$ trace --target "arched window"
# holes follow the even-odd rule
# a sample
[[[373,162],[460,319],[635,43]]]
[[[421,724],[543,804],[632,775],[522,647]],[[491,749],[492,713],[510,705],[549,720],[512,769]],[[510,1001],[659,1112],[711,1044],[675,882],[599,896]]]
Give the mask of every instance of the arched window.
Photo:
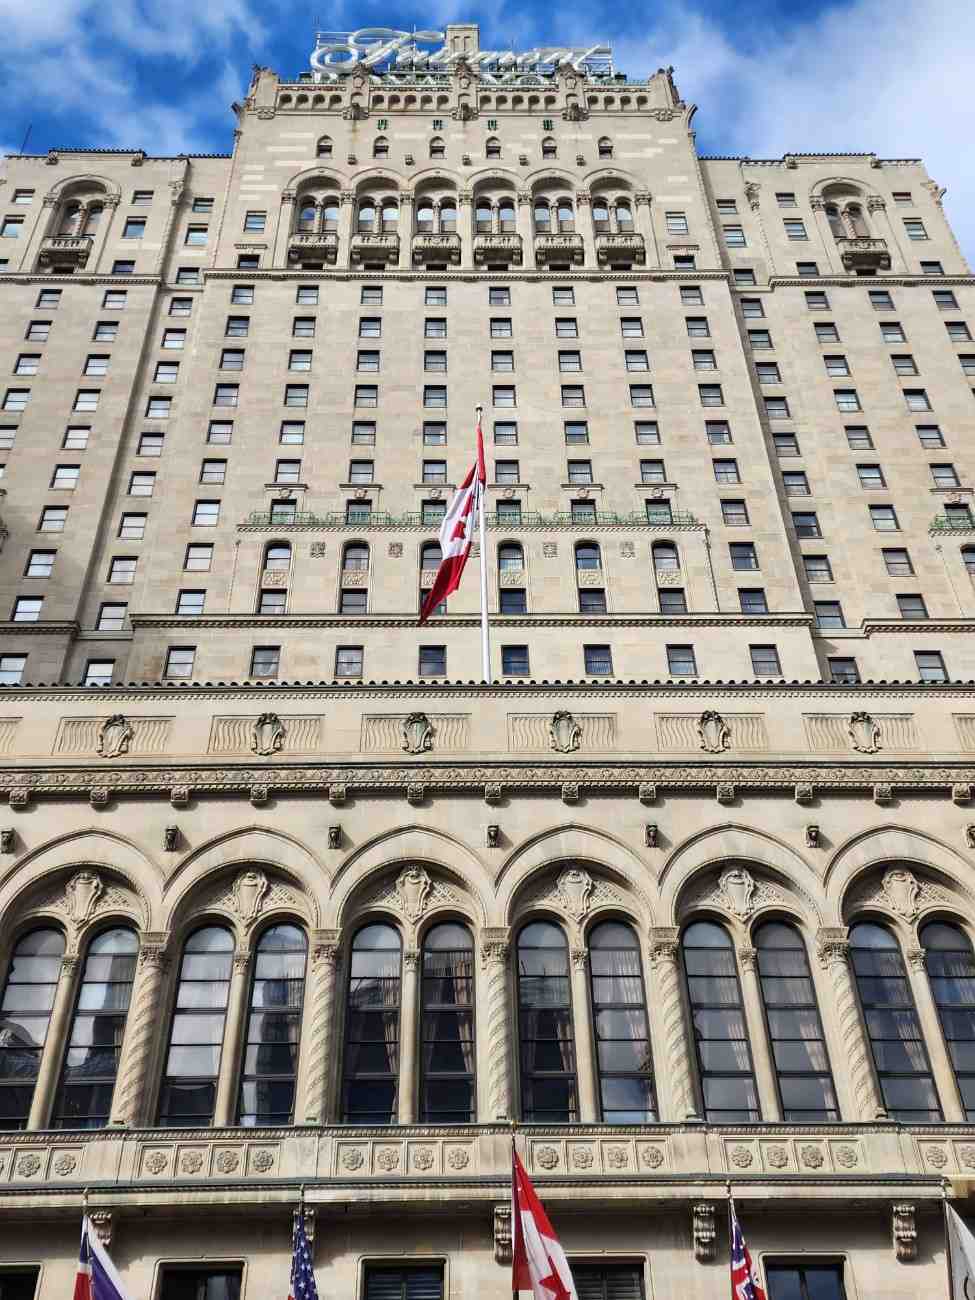
[[[515,233],[517,224],[516,219],[516,213],[514,203],[509,199],[502,199],[499,204],[498,210],[499,218],[499,229],[501,233]]]
[[[332,141],[329,136],[323,136],[318,141],[316,147],[316,157],[331,157],[333,149]]]
[[[424,570],[436,570],[442,561],[442,550],[439,544],[435,542],[426,543],[421,547],[420,560],[420,567]]]
[[[441,203],[439,217],[440,232],[444,234],[451,234],[456,232],[457,220],[457,212],[455,204],[452,200],[446,200]]]
[[[864,218],[862,209],[859,204],[850,204],[846,210],[846,214],[854,235],[860,237],[865,237],[869,235],[869,231],[866,222]]]
[[[208,926],[196,931],[186,942],[183,952],[160,1098],[158,1124],[163,1127],[206,1126],[213,1122],[235,943],[232,934],[222,927]]]
[[[860,922],[850,928],[850,952],[873,1058],[886,1109],[891,1118],[906,1123],[939,1123],[942,1116],[919,1021],[904,964],[896,938],[888,929],[874,922]]]
[[[59,234],[68,236],[79,234],[79,225],[81,214],[81,204],[73,201],[65,206],[59,228]]]
[[[975,546],[968,545],[961,548],[961,554],[963,562],[968,573],[975,578]]]
[[[568,197],[563,197],[558,200],[557,206],[558,218],[558,228],[560,233],[573,232],[575,227],[574,209],[571,201]]]
[[[544,201],[538,201],[534,208],[534,219],[536,232],[542,234],[546,234],[550,232],[551,226],[551,212],[548,204]]]
[[[846,238],[847,232],[838,208],[835,205],[831,204],[826,206],[825,211],[830,228],[834,238]]]
[[[482,199],[477,201],[475,212],[475,228],[477,233],[491,233],[493,228],[493,212],[490,201]]]
[[[423,949],[420,1120],[429,1123],[470,1123],[476,1120],[474,1002],[474,949],[471,933],[465,925],[450,922],[434,926],[427,934]]]
[[[387,200],[383,202],[382,211],[382,229],[383,233],[395,232],[398,222],[398,205],[393,201]]]
[[[358,213],[358,229],[360,233],[374,233],[376,226],[376,211],[375,206],[372,200],[367,199],[360,202]]]
[[[969,939],[957,925],[932,921],[921,929],[920,940],[925,951],[927,971],[934,1000],[937,1007],[949,1057],[953,1067],[967,1122],[975,1122],[975,958]]]
[[[763,924],[756,933],[754,941],[758,954],[758,971],[783,1120],[794,1123],[837,1122],[840,1118],[820,1016],[805,947],[799,934],[793,926],[776,921]]]
[[[265,552],[264,570],[285,571],[290,569],[291,553],[291,545],[286,542],[275,542],[268,545]]]
[[[388,158],[389,152],[389,146],[388,139],[383,136],[378,136],[374,142],[373,149],[373,157],[377,159],[383,159]]]
[[[602,159],[612,158],[613,154],[613,145],[611,141],[608,137],[601,137],[598,142],[598,156]]]
[[[610,218],[610,213],[608,204],[606,200],[602,198],[595,198],[592,204],[592,216],[596,233],[604,233],[609,230]]]
[[[397,930],[388,924],[374,923],[360,929],[353,940],[349,982],[343,1097],[343,1117],[345,1121],[366,1124],[391,1124],[396,1122],[399,1060],[401,960],[401,945]]]
[[[670,542],[655,542],[652,547],[652,559],[655,570],[668,571],[679,571],[680,565],[679,554],[676,545]]]
[[[63,935],[56,929],[37,929],[26,934],[16,945],[9,969],[0,1010],[0,1129],[24,1129],[27,1124],[61,969],[65,943]]]
[[[433,137],[430,142],[429,149],[429,155],[431,159],[443,159],[445,156],[445,145],[444,140],[440,137]]]
[[[329,232],[333,232],[337,231],[339,223],[339,204],[337,199],[333,195],[322,199],[323,230]]]
[[[288,1125],[293,1121],[294,1102],[307,950],[305,935],[296,925],[282,924],[266,930],[257,946],[236,1123],[243,1126]]]
[[[622,200],[617,202],[615,209],[616,221],[619,232],[626,233],[631,230],[633,223],[633,218],[631,209],[628,202]]]
[[[616,921],[608,921],[595,926],[589,937],[590,976],[593,1023],[600,1088],[601,1117],[605,1123],[643,1123],[656,1121],[657,1114],[643,976],[638,940],[631,927]]]
[[[539,921],[525,925],[518,938],[518,994],[521,1073],[521,1118],[529,1122],[574,1122],[577,1117],[577,1087],[567,942],[561,927],[549,922]]]
[[[299,232],[310,233],[315,231],[317,222],[317,209],[313,200],[303,200],[299,208],[297,225]]]
[[[511,570],[520,570],[524,568],[524,556],[521,544],[514,542],[501,543],[498,549],[498,567],[500,571]]]
[[[542,139],[541,147],[542,159],[555,159],[557,156],[557,149],[555,140],[551,137],[546,137]]]
[[[109,1119],[138,954],[138,940],[131,930],[118,928],[99,934],[89,946],[62,1069],[52,1123],[55,1128],[88,1129],[104,1127]]]
[[[501,159],[501,145],[499,140],[495,137],[489,137],[486,143],[486,148],[485,153],[487,159]]]
[[[416,224],[417,232],[421,234],[427,234],[433,232],[434,228],[434,209],[432,203],[428,200],[422,200],[417,208],[416,217]]]
[[[343,570],[367,570],[369,566],[370,552],[369,545],[364,542],[350,542],[344,547],[342,565]]]
[[[103,214],[103,208],[100,204],[96,204],[89,207],[84,226],[83,234],[87,236],[91,236],[95,234]]]
[[[601,551],[599,545],[593,542],[579,542],[575,548],[576,570],[601,570]]]
[[[706,1121],[717,1123],[757,1123],[761,1117],[735,955],[731,939],[723,927],[711,921],[699,921],[688,926],[683,935],[682,950]]]

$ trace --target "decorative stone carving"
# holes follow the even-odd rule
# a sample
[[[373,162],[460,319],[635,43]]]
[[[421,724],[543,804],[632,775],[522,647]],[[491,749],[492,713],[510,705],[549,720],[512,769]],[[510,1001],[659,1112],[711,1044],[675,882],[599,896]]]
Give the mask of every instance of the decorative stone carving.
[[[95,1233],[101,1245],[107,1250],[111,1248],[113,1227],[113,1212],[108,1210],[93,1210],[89,1214]]]
[[[347,796],[347,787],[345,783],[333,783],[328,788],[328,798],[330,803],[334,806],[341,806],[345,803]]]
[[[29,806],[30,800],[30,791],[25,787],[15,787],[10,790],[9,797],[9,804],[12,809],[19,810],[24,810]]]
[[[836,1162],[840,1165],[846,1168],[851,1168],[857,1165],[859,1160],[858,1154],[854,1147],[847,1146],[843,1146],[837,1148],[834,1154]]]
[[[327,843],[329,849],[335,850],[341,848],[342,838],[342,829],[340,824],[333,824],[328,826],[327,831]]]
[[[434,1150],[429,1147],[421,1147],[414,1150],[413,1155],[413,1167],[423,1172],[429,1170],[434,1165]]]
[[[419,754],[429,751],[433,748],[434,729],[427,715],[422,712],[415,712],[408,715],[401,723],[402,740],[401,746],[408,754]]]
[[[892,1235],[896,1259],[900,1262],[909,1262],[917,1258],[917,1233],[915,1217],[915,1208],[914,1204],[896,1203],[892,1206]]]
[[[657,797],[657,788],[655,784],[649,783],[640,783],[638,790],[638,797],[641,803],[648,804],[655,802]]]
[[[905,867],[893,867],[884,873],[879,886],[858,895],[858,904],[865,906],[880,906],[909,921],[913,921],[924,906],[946,901],[948,895],[925,879],[920,879]]]
[[[549,1146],[542,1146],[535,1151],[535,1163],[544,1170],[553,1170],[559,1163],[559,1153],[556,1148]]]
[[[427,907],[433,887],[430,877],[422,866],[414,864],[401,872],[397,878],[395,887],[401,910],[411,921],[416,922],[422,917]]]
[[[426,797],[426,788],[424,784],[412,782],[407,785],[407,799],[410,804],[414,806],[422,805]]]
[[[731,1149],[729,1156],[732,1163],[739,1168],[746,1168],[751,1166],[754,1160],[753,1154],[749,1148],[740,1145]]]
[[[389,1172],[399,1167],[400,1161],[400,1154],[397,1148],[390,1147],[379,1149],[376,1157],[376,1161],[380,1168]]]
[[[488,848],[496,848],[500,846],[500,841],[501,829],[499,824],[487,824],[485,841]]]
[[[588,913],[591,903],[594,887],[593,879],[586,869],[576,867],[563,870],[557,880],[555,888],[557,899],[564,909],[574,920],[579,921]]]
[[[716,796],[719,803],[726,805],[733,804],[736,797],[736,793],[735,786],[730,783],[718,783],[716,790]]]
[[[15,852],[15,848],[16,836],[13,828],[4,828],[0,830],[0,853],[9,854]]]
[[[279,716],[275,713],[268,712],[260,715],[256,720],[254,724],[250,745],[251,750],[261,756],[270,756],[281,751],[286,734],[286,729]]]
[[[250,925],[257,919],[270,886],[266,876],[261,872],[250,870],[242,873],[236,877],[232,889],[232,908],[245,925]]]
[[[21,1157],[17,1164],[16,1169],[17,1174],[23,1177],[33,1177],[41,1168],[42,1161],[36,1154],[28,1154]]]
[[[623,1146],[610,1146],[606,1148],[605,1157],[607,1165],[611,1168],[618,1169],[622,1169],[627,1167],[629,1162],[629,1157],[627,1148]]]
[[[180,808],[188,806],[190,798],[190,788],[185,785],[179,785],[171,788],[169,797],[171,805],[175,808]]]
[[[747,181],[744,186],[745,195],[750,207],[754,211],[758,211],[760,204],[759,198],[761,187],[757,182]]]
[[[563,802],[568,803],[575,803],[579,801],[580,795],[580,788],[578,783],[572,782],[568,782],[562,784],[561,791],[561,797]]]
[[[108,805],[110,796],[110,789],[106,786],[97,786],[90,789],[89,794],[89,803],[94,808],[103,808]]]
[[[594,1164],[594,1154],[592,1148],[588,1147],[575,1147],[572,1152],[571,1161],[574,1167],[581,1169],[588,1169]]]
[[[61,1176],[66,1176],[73,1172],[77,1166],[77,1158],[72,1154],[66,1153],[57,1157],[53,1163],[54,1172]]]
[[[702,713],[697,725],[697,730],[701,749],[709,753],[718,753],[726,751],[730,747],[731,739],[730,730],[720,713],[709,710]]]
[[[802,1147],[800,1152],[803,1164],[808,1168],[817,1169],[823,1166],[825,1157],[821,1149],[812,1145],[807,1145]]]
[[[893,797],[893,789],[891,784],[887,783],[876,783],[873,788],[873,798],[875,803],[882,805],[889,803]]]
[[[769,1166],[776,1169],[781,1169],[787,1167],[789,1158],[787,1148],[780,1146],[773,1146],[768,1149],[766,1155],[766,1160]]]
[[[180,1170],[185,1173],[190,1174],[194,1174],[199,1173],[202,1168],[204,1163],[204,1156],[202,1152],[198,1150],[191,1150],[183,1153],[180,1159]]]
[[[756,887],[754,879],[746,868],[736,867],[722,873],[719,882],[719,888],[726,899],[729,909],[741,919],[747,918],[753,912]]]
[[[174,852],[178,851],[180,840],[180,834],[178,826],[168,826],[164,829],[163,846],[165,852]]]
[[[484,790],[484,801],[490,805],[494,805],[500,802],[502,797],[502,783],[494,782],[485,783]]]
[[[808,824],[805,829],[805,846],[815,848],[820,846],[820,827],[816,824]]]
[[[451,1149],[447,1155],[447,1162],[450,1167],[456,1171],[467,1167],[470,1161],[470,1155],[468,1151],[463,1148],[457,1147]]]
[[[975,1146],[971,1145],[964,1145],[957,1149],[959,1160],[962,1165],[968,1168],[975,1168]]]
[[[971,824],[966,827],[966,840],[968,848],[975,848],[975,824]]]
[[[133,727],[124,715],[116,714],[106,719],[99,729],[96,747],[97,755],[108,759],[118,757],[128,753],[134,734]]]
[[[870,714],[862,711],[852,713],[847,725],[847,730],[852,748],[859,753],[872,754],[878,752],[881,748],[881,727]]]
[[[810,783],[800,783],[795,786],[794,796],[796,804],[807,805],[812,803],[814,798],[814,786]]]
[[[341,1162],[346,1169],[353,1171],[360,1169],[366,1161],[363,1152],[358,1148],[352,1148],[343,1153]]]
[[[582,728],[576,721],[571,713],[565,710],[558,710],[553,716],[549,725],[550,748],[556,752],[563,753],[573,752],[579,749],[582,735]]]
[[[494,1252],[496,1263],[503,1266],[510,1266],[512,1261],[511,1202],[495,1204],[493,1219]]]
[[[655,849],[658,845],[658,827],[656,823],[649,822],[645,824],[645,846]]]
[[[965,804],[971,801],[972,797],[972,787],[970,784],[960,783],[953,785],[951,793],[953,802],[957,805]]]
[[[168,1159],[165,1153],[158,1151],[148,1153],[145,1159],[144,1164],[145,1169],[154,1176],[158,1176],[165,1172],[168,1166]]]
[[[253,806],[257,807],[267,803],[269,798],[269,788],[267,784],[259,783],[250,785],[249,798]]]
[[[658,1146],[645,1146],[640,1151],[640,1160],[642,1164],[651,1169],[656,1169],[661,1167],[664,1162],[664,1154],[662,1149]]]
[[[698,1203],[693,1206],[692,1228],[695,1259],[701,1263],[711,1263],[716,1257],[715,1205],[711,1203]]]

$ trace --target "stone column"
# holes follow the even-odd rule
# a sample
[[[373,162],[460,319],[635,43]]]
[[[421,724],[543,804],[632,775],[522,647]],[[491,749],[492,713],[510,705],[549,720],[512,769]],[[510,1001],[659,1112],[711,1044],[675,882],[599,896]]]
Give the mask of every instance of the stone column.
[[[634,195],[636,207],[635,231],[643,236],[646,250],[646,268],[661,266],[660,253],[653,225],[651,211],[652,194],[648,191],[637,191]]]
[[[398,227],[400,238],[399,263],[400,269],[408,270],[412,269],[412,243],[414,232],[414,195],[412,191],[402,191],[399,195],[399,214]]]
[[[934,999],[926,966],[926,952],[922,947],[906,952],[910,984],[928,1052],[936,1088],[940,1098],[945,1119],[949,1123],[965,1123],[966,1119],[953,1066],[945,1042],[939,1014]]]
[[[296,1100],[295,1113],[303,1124],[324,1125],[332,1118],[330,1094],[337,1054],[337,1038],[334,1025],[334,1011],[340,932],[332,930],[316,931],[313,937],[308,983],[307,1009],[303,1018],[302,1037],[305,1044],[300,1073],[299,1095]]]
[[[237,949],[234,955],[216,1097],[213,1126],[218,1128],[233,1125],[236,1121],[236,1112],[243,1034],[247,1016],[253,953],[248,949]]]
[[[419,1084],[417,1066],[417,1058],[420,952],[415,949],[406,949],[403,954],[400,1015],[400,1049],[398,1095],[398,1119],[400,1124],[411,1124],[416,1122]]]
[[[296,192],[292,190],[284,190],[282,194],[272,256],[272,266],[277,267],[288,267],[287,253],[290,236],[295,223],[295,216]]]
[[[88,274],[111,274],[111,266],[103,268],[100,264],[108,239],[109,229],[116,217],[120,201],[120,196],[106,194],[102,200],[102,215],[93,238],[92,251],[86,270]],[[90,204],[85,207],[80,228],[84,230],[84,223],[89,214]],[[136,266],[138,271],[145,273],[149,268]],[[132,255],[138,264],[138,249]],[[155,271],[154,263],[151,271]]]
[[[33,1095],[27,1126],[30,1131],[49,1127],[61,1065],[67,1045],[67,1037],[75,1001],[80,958],[75,954],[63,956],[61,968]]]
[[[532,194],[528,191],[517,191],[517,229],[522,241],[523,263],[523,269],[534,269],[536,265],[533,232]]]
[[[692,1074],[692,1055],[684,1009],[678,965],[679,957],[679,930],[674,927],[658,927],[650,929],[650,962],[655,987],[649,1001],[659,1007],[665,1038],[664,1053],[654,1053],[658,1071],[665,1067],[669,1081],[673,1114],[660,1117],[675,1122],[699,1119]]]
[[[737,953],[743,997],[743,1005],[748,1031],[762,1118],[764,1122],[780,1122],[782,1118],[777,1086],[776,1074],[772,1060],[765,1026],[763,1004],[758,972],[758,952],[751,946],[738,949]]]
[[[887,1118],[885,1109],[873,1066],[871,1050],[862,1017],[850,965],[849,944],[845,928],[824,928],[817,933],[817,953],[821,966],[829,974],[833,995],[833,1011],[840,1029],[846,1066],[858,1114],[846,1118],[854,1121],[870,1121]]]
[[[144,933],[141,937],[137,966],[111,1111],[110,1126],[135,1127],[151,1123],[149,1105],[154,1091],[151,1070],[160,1034],[162,987],[170,962],[165,948],[170,936],[165,933]]]
[[[336,267],[345,266],[351,266],[351,239],[354,232],[355,196],[353,191],[344,190],[339,192],[340,207],[338,231],[338,245],[336,259]]]
[[[828,273],[846,274],[837,244],[825,213],[826,202],[822,198],[812,197],[810,201],[810,206],[813,212],[816,229],[820,237],[822,247],[828,260]],[[787,268],[777,269],[775,273],[789,275],[795,274],[795,266]]]
[[[483,930],[481,937],[481,965],[486,977],[486,1054],[483,1058],[487,1074],[486,1088],[482,1085],[479,1091],[486,1099],[485,1106],[478,1106],[483,1122],[506,1121],[512,1117],[512,1075],[511,1042],[514,1010],[509,1001],[509,977],[510,931],[506,928]]]
[[[892,222],[885,200],[879,196],[869,196],[866,200],[866,208],[869,215],[872,236],[886,240],[891,257],[891,273],[919,274],[919,268],[911,268],[910,259],[902,240],[903,227],[899,232]]]
[[[579,1123],[598,1123],[601,1117],[596,1082],[596,1064],[593,1045],[593,1036],[590,1011],[589,954],[587,948],[580,947],[570,950],[572,976],[572,1007],[578,1093]]]
[[[576,194],[576,230],[582,235],[584,251],[584,266],[589,269],[597,269],[598,265],[595,247],[595,239],[592,218],[591,203],[592,197],[590,191],[580,190]]]
[[[474,265],[475,208],[473,201],[473,192],[468,189],[461,189],[457,194],[458,206],[458,214],[457,229],[461,242],[461,260],[460,264],[462,269],[471,269]]]

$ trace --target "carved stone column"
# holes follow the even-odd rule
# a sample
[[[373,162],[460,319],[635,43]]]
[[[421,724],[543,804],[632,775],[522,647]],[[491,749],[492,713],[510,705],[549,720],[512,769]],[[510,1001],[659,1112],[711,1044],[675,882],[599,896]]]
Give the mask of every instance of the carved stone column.
[[[966,1117],[959,1093],[954,1069],[946,1046],[938,1012],[931,989],[926,963],[926,952],[922,947],[906,952],[909,979],[945,1120],[949,1123],[966,1123]]]
[[[652,197],[650,191],[637,191],[634,195],[636,206],[636,219],[635,224],[636,232],[642,234],[644,238],[646,251],[646,267],[657,266],[661,265],[659,246],[653,224],[651,212]]]
[[[287,254],[289,241],[295,221],[296,191],[285,189],[282,193],[274,244],[273,255],[273,267],[284,267],[288,266]]]
[[[217,1089],[213,1124],[216,1128],[235,1124],[237,1095],[243,1032],[247,1014],[251,976],[252,954],[251,949],[238,949],[234,955]]]
[[[817,933],[817,953],[820,963],[830,978],[833,995],[833,1006],[841,1034],[845,1064],[851,1083],[857,1114],[848,1118],[853,1120],[869,1121],[888,1118],[874,1071],[869,1044],[854,985],[849,956],[849,944],[845,928],[824,928]]]
[[[355,213],[355,196],[353,191],[344,190],[339,193],[340,207],[338,235],[338,247],[336,257],[336,265],[351,266],[351,243]]]
[[[458,223],[457,227],[461,242],[461,268],[470,270],[475,265],[473,260],[475,209],[473,201],[473,192],[468,189],[461,189],[458,194]]]
[[[413,948],[403,952],[400,1020],[398,1102],[398,1119],[401,1124],[416,1123],[418,1086],[417,1056],[420,953]]]
[[[170,935],[163,933],[145,933],[141,938],[136,973],[112,1106],[110,1124],[114,1126],[135,1127],[152,1122],[147,1109],[154,1090],[151,1083],[151,1068],[159,1039],[161,991],[169,965],[166,945]]]
[[[65,955],[62,959],[61,969],[31,1105],[27,1127],[32,1130],[48,1128],[50,1119],[70,1021],[75,1001],[80,959],[77,955]]]
[[[532,196],[529,191],[517,191],[517,229],[522,241],[523,263],[523,270],[534,269],[536,265],[533,229]]]
[[[295,1114],[303,1124],[320,1125],[327,1124],[332,1117],[331,1088],[333,1084],[336,1053],[335,1015],[334,1011],[340,936],[340,931],[320,930],[313,933],[309,970],[307,1008],[302,1031],[304,1048]]]
[[[764,1018],[763,1004],[758,972],[758,951],[751,947],[744,947],[737,950],[744,1008],[754,1066],[762,1119],[766,1122],[780,1122],[782,1118],[777,1089],[776,1075],[770,1053]]]
[[[511,1119],[512,1067],[511,1041],[514,1010],[509,1001],[509,975],[510,931],[506,928],[483,930],[481,937],[481,964],[486,976],[486,1000],[487,1052],[484,1058],[487,1071],[487,1113],[483,1118],[488,1122]]]
[[[663,1023],[665,1052],[655,1054],[659,1071],[664,1062],[670,1086],[673,1115],[660,1117],[675,1122],[699,1119],[691,1069],[691,1050],[684,1010],[678,966],[679,954],[679,931],[672,927],[657,927],[650,930],[650,962],[655,988],[651,991],[650,1002],[658,1004]]]
[[[815,225],[820,238],[821,245],[828,260],[828,273],[839,274],[846,274],[835,238],[825,212],[826,202],[820,198],[814,197],[809,200],[813,212]],[[780,274],[791,275],[796,269],[792,267],[775,268],[776,272]]]
[[[590,1010],[589,965],[588,949],[580,947],[571,949],[570,955],[572,974],[572,1006],[576,1061],[579,1112],[579,1121],[583,1123],[596,1123],[601,1119],[596,1082],[596,1066],[593,1047]]]
[[[93,239],[91,255],[86,269],[89,274],[110,274],[111,265],[104,268],[100,265],[109,236],[110,228],[117,217],[121,196],[106,194],[102,200],[102,215]],[[89,214],[87,206],[80,229],[84,231],[84,222]],[[137,266],[137,271],[145,272],[146,268]]]
[[[408,270],[412,269],[412,244],[414,233],[414,195],[412,191],[402,191],[399,196],[400,205],[398,227],[400,238],[400,258],[399,263],[400,269]]]
[[[586,190],[579,190],[576,194],[576,229],[582,234],[584,249],[584,266],[589,269],[596,269],[598,265],[595,247],[595,237],[593,228],[591,207],[592,197],[590,192]]]

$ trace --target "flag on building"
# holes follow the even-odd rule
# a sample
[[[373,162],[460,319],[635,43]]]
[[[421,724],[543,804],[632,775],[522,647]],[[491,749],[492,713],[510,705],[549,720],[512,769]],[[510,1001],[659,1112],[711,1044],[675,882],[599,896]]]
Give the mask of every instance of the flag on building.
[[[86,1214],[83,1218],[79,1260],[74,1291],[73,1300],[129,1300],[128,1295],[109,1256],[99,1240],[90,1218]]]
[[[296,1217],[293,1242],[293,1255],[290,1280],[289,1300],[318,1300],[318,1296],[310,1247],[305,1230],[304,1213],[299,1211]]]
[[[566,1256],[556,1237],[547,1215],[517,1154],[513,1148],[512,1191],[512,1291],[531,1291],[535,1300],[577,1300],[576,1290]]]
[[[738,1221],[733,1200],[730,1205],[731,1288],[733,1300],[766,1300],[765,1292],[760,1283],[757,1272],[753,1264]]]
[[[481,421],[477,421],[477,459],[453,497],[440,528],[441,561],[433,585],[423,602],[419,620],[421,624],[426,621],[439,604],[457,589],[471,550],[477,518],[477,512],[482,506],[486,476]]]
[[[975,1295],[975,1236],[964,1221],[950,1205],[945,1205],[951,1283],[951,1300],[971,1300]]]

